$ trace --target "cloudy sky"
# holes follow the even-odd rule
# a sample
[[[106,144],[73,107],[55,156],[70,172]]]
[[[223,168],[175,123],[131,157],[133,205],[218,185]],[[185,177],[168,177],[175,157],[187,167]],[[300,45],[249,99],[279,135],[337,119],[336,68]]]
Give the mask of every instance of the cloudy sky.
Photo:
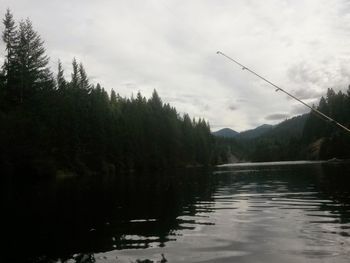
[[[126,97],[139,91],[148,98],[155,88],[164,101],[176,107],[180,113],[186,112],[195,117],[203,117],[209,121],[213,130],[226,127],[241,131],[266,123],[274,124],[287,118],[308,111],[300,105],[248,73],[216,54],[217,49],[224,52],[310,104],[317,102],[327,89],[346,90],[350,82],[350,2],[343,0],[311,0],[307,1],[291,0],[194,0],[190,1],[162,0],[98,0],[0,0],[0,13],[4,14],[7,8],[11,9],[17,21],[29,17],[44,41],[54,71],[60,58],[69,77],[73,56],[84,64],[92,82],[98,82],[109,91],[113,88],[117,92]],[[4,56],[2,42],[0,56]]]

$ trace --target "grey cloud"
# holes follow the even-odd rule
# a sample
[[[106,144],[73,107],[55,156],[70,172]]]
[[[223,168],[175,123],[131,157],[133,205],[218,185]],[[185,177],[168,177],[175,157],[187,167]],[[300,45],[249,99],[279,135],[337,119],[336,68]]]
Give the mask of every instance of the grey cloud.
[[[310,112],[310,109],[306,107],[303,105],[295,105],[294,107],[293,105],[291,112],[290,110],[290,115],[299,115]]]
[[[271,114],[267,116],[265,116],[265,120],[269,120],[272,121],[284,119],[288,117],[288,114],[278,113],[274,114]]]
[[[288,69],[287,74],[290,80],[294,82],[304,84],[305,86],[309,84],[310,83],[318,83],[320,79],[319,72],[315,69],[312,68],[304,62],[299,63],[292,66]]]
[[[287,71],[287,75],[290,81],[298,87],[291,92],[297,97],[301,99],[312,99],[319,98],[326,93],[327,88],[333,88],[337,90],[343,89],[350,81],[348,66],[350,62],[350,57],[346,59],[336,59],[332,57],[324,57],[324,58],[309,62],[304,60],[289,67]]]
[[[208,111],[212,108],[207,104],[203,106],[203,110],[206,111]]]
[[[230,104],[228,107],[228,108],[230,111],[234,111],[238,109],[238,106],[233,104]]]
[[[319,98],[322,96],[323,92],[322,90],[317,90],[307,86],[304,86],[306,87],[301,89],[295,90],[293,90],[292,93],[293,95],[302,100],[310,99]]]

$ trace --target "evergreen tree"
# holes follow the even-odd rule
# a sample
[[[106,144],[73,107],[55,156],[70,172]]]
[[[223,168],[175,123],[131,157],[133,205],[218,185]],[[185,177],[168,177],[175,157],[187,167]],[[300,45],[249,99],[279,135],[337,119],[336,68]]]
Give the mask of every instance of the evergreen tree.
[[[117,97],[115,92],[112,88],[111,92],[110,101],[112,105],[116,105],[117,103]]]
[[[88,91],[90,91],[91,87],[89,83],[89,81],[84,67],[82,63],[80,63],[79,66],[78,70],[79,72],[79,85],[80,89]]]
[[[16,87],[15,79],[16,75],[15,68],[15,50],[17,43],[17,34],[15,22],[12,14],[8,8],[3,20],[4,30],[2,34],[2,39],[5,44],[5,51],[6,51],[4,63],[2,67],[3,72],[2,75],[2,89],[3,87],[2,93],[4,97],[6,96],[8,100],[12,100],[14,96]]]
[[[71,80],[70,84],[72,88],[78,88],[79,86],[80,81],[79,68],[78,64],[76,60],[76,58],[73,58],[72,64],[72,68],[73,70],[71,76]]]
[[[6,69],[7,67],[11,62],[13,60],[14,50],[16,46],[16,29],[15,22],[13,18],[13,16],[9,9],[7,9],[7,11],[3,20],[4,28],[5,26],[2,36],[2,40],[4,41],[5,45],[6,55],[6,59],[4,65]]]
[[[63,90],[66,89],[67,85],[67,83],[64,77],[64,71],[62,67],[62,64],[60,60],[58,60],[58,71],[56,80],[57,82],[57,87],[59,90]]]
[[[158,94],[156,90],[154,90],[150,99],[149,98],[149,103],[150,103],[152,107],[157,108],[161,108],[163,104],[161,99]]]
[[[103,174],[113,174],[109,171],[136,169],[159,169],[196,164],[207,164],[212,159],[212,139],[209,126],[204,120],[194,121],[187,115],[181,118],[175,109],[162,101],[155,89],[148,101],[139,91],[136,96],[129,99],[123,98],[112,89],[110,97],[99,83],[95,87],[90,84],[84,66],[74,58],[72,64],[71,80],[67,82],[64,77],[64,72],[61,62],[58,60],[58,69],[55,82],[48,67],[48,58],[39,35],[35,32],[29,20],[22,21],[17,31],[11,14],[8,10],[4,20],[5,28],[3,39],[7,53],[0,75],[0,133],[0,162],[6,163],[13,174],[18,176],[30,174],[34,177],[46,175],[54,175],[59,172],[66,171],[82,175]],[[5,111],[5,104],[16,106],[16,110]],[[11,91],[4,97],[5,91]]]
[[[52,74],[48,67],[49,58],[45,54],[45,49],[43,45],[43,42],[37,32],[33,29],[31,21],[28,19],[25,21],[20,22],[17,34],[17,44],[15,48],[16,79],[18,77],[19,89],[15,95],[17,101],[21,103],[28,98],[30,98],[35,95],[40,91],[46,89],[53,89],[53,81]]]

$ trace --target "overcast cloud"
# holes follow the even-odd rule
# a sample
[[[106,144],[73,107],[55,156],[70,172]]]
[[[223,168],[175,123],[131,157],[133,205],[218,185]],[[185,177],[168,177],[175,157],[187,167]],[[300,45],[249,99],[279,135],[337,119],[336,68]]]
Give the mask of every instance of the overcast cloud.
[[[28,17],[33,21],[34,27],[44,39],[53,69],[57,66],[57,60],[61,59],[69,77],[72,58],[75,57],[84,64],[92,82],[100,82],[109,92],[112,88],[123,96],[128,96],[139,91],[148,98],[155,88],[165,102],[169,102],[182,113],[186,112],[195,117],[203,117],[209,121],[214,131],[225,126],[240,131],[258,126],[265,123],[273,124],[293,115],[308,112],[296,103],[250,74],[240,69],[215,53],[219,50],[240,61],[275,83],[299,96],[309,103],[316,103],[329,87],[345,90],[350,82],[350,1],[340,0],[323,0],[293,1],[289,0],[253,1],[226,0],[214,1],[201,0],[195,1],[156,1],[74,0],[0,0],[0,11],[3,16],[8,6],[17,20]]]

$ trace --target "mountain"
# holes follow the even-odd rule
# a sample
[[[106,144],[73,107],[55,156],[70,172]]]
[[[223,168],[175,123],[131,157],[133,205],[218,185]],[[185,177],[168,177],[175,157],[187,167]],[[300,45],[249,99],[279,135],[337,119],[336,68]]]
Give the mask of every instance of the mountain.
[[[304,127],[306,121],[309,115],[310,114],[304,114],[299,116],[293,117],[275,125],[264,124],[256,128],[244,131],[239,133],[229,128],[224,128],[212,133],[214,135],[219,137],[234,138],[239,139],[237,140],[244,139],[254,139],[262,137],[263,138],[269,137],[270,138],[272,137],[277,139],[294,137],[298,137],[302,134]]]
[[[310,115],[308,114],[293,117],[275,125],[264,124],[256,128],[238,133],[230,129],[226,128],[213,133],[217,137],[216,144],[217,150],[219,157],[218,162],[230,162],[230,156],[235,156],[240,161],[270,161],[293,160],[304,158],[305,146],[302,145],[302,137],[305,125]]]
[[[233,138],[236,137],[239,133],[229,128],[224,128],[219,130],[211,133],[214,134],[212,135],[219,137]]]
[[[274,126],[272,125],[264,124],[262,125],[257,127],[257,128],[241,132],[236,137],[240,139],[253,139],[259,137],[263,135],[269,131],[273,129]]]
[[[214,135],[220,137],[232,138],[243,139],[253,139],[261,136],[267,132],[273,129],[274,125],[264,124],[256,128],[249,130],[244,131],[239,133],[229,128],[224,128],[212,133]]]
[[[271,126],[273,127],[261,136],[266,137],[268,137],[276,139],[287,139],[293,137],[301,137],[307,118],[308,120],[309,114],[303,114],[286,120],[274,126]]]
[[[253,161],[272,161],[297,160],[305,157],[303,154],[302,136],[305,124],[310,114],[304,114],[284,121],[274,126],[260,136],[253,139],[240,140],[245,144],[245,159]]]

